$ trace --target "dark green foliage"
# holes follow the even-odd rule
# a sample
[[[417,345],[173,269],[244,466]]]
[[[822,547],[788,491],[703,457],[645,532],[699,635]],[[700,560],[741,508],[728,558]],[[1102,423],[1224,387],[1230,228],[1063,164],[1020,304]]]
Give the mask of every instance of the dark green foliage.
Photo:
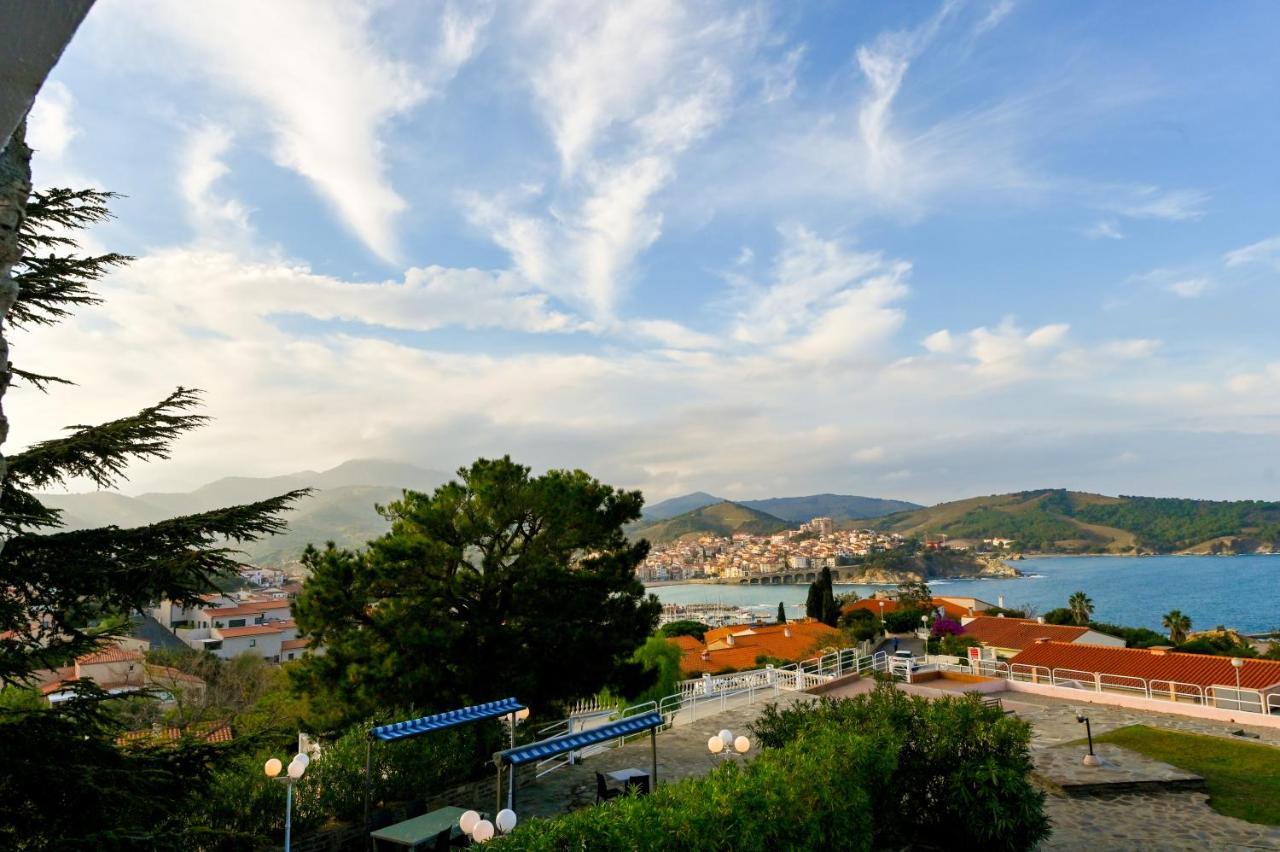
[[[809,584],[807,592],[805,607],[805,613],[807,618],[820,619],[822,615],[822,602],[823,590],[820,581],[816,580]]]
[[[1070,608],[1064,607],[1049,610],[1043,616],[1047,624],[1062,625],[1070,625],[1075,623],[1073,614]]]
[[[1027,549],[1051,550],[1056,541],[1087,538],[1088,532],[1069,522],[1041,512],[1009,512],[994,508],[977,508],[966,513],[962,517],[946,526],[946,534],[961,538],[983,538],[996,537],[1013,539]]]
[[[1258,652],[1250,645],[1236,643],[1228,633],[1207,633],[1179,644],[1176,649],[1179,652],[1232,657],[1254,658],[1258,656]]]
[[[884,614],[884,622],[886,631],[890,633],[910,633],[922,627],[922,618],[928,616],[929,610],[917,608],[905,608]]]
[[[642,679],[650,684],[642,691],[623,695],[631,705],[652,701],[658,701],[676,692],[682,679],[681,664],[682,654],[679,647],[666,638],[655,636],[648,639],[634,654],[632,660],[641,665],[648,676]]]
[[[1167,552],[1185,548],[1206,540],[1222,536],[1238,535],[1251,527],[1274,524],[1280,520],[1280,503],[1257,501],[1212,501],[1168,498],[1124,497],[1124,503],[1082,506],[1075,515],[1086,522],[1122,528],[1134,533],[1143,547],[1159,552]]]
[[[1031,783],[1030,728],[1026,722],[1006,715],[998,708],[985,707],[978,695],[932,700],[904,694],[883,683],[873,693],[848,700],[823,699],[814,704],[795,704],[780,710],[771,704],[751,727],[754,741],[768,750],[807,744],[814,732],[835,730],[877,744],[888,744],[896,756],[890,773],[871,787],[875,848],[930,848],[940,845],[965,849],[1031,849],[1050,832],[1043,809],[1044,795]]]
[[[704,623],[693,620],[681,620],[668,623],[659,628],[659,634],[670,639],[679,636],[691,636],[702,642],[709,626]]]
[[[124,729],[110,709],[117,703],[87,682],[80,681],[78,697],[51,708],[0,710],[0,737],[4,743],[4,760],[0,770],[0,802],[4,803],[0,829],[0,849],[188,849],[183,836],[186,791],[207,781],[215,763],[227,753],[227,747],[188,742],[179,747],[117,748],[113,741]]]
[[[921,609],[927,609],[931,607],[933,593],[925,581],[909,581],[898,585],[897,598],[899,602]]]
[[[301,491],[250,505],[210,511],[134,529],[105,528],[47,533],[60,519],[31,492],[86,477],[105,489],[118,485],[131,461],[167,459],[171,442],[205,420],[191,411],[198,401],[198,392],[180,388],[164,400],[136,414],[97,426],[73,426],[65,437],[41,442],[10,457],[0,503],[0,579],[0,683],[12,689],[32,682],[39,670],[64,665],[129,630],[131,614],[162,597],[191,604],[239,565],[229,544],[251,541],[282,529],[279,515]],[[190,848],[183,836],[184,799],[192,787],[200,785],[228,750],[195,741],[173,747],[117,749],[115,742],[125,722],[156,718],[146,698],[110,696],[82,681],[74,697],[51,709],[22,701],[7,702],[3,711],[3,758],[0,762],[0,849]],[[88,285],[129,259],[116,254],[79,258],[75,239],[66,232],[104,220],[111,194],[94,191],[53,190],[33,195],[19,238],[25,257],[16,269],[22,292],[7,319],[19,327],[54,324],[75,308],[98,301]],[[55,378],[15,370],[43,389]]]
[[[621,527],[639,516],[643,499],[638,492],[617,491],[579,471],[553,471],[533,477],[529,469],[504,458],[477,461],[430,495],[406,490],[403,499],[382,509],[393,529],[362,552],[308,549],[303,560],[311,574],[293,608],[301,633],[324,645],[326,654],[308,657],[299,668],[299,683],[359,713],[410,702],[431,712],[515,695],[540,713],[613,685],[620,694],[631,692],[642,669],[630,656],[653,632],[661,605],[648,595],[633,571],[648,552],[647,542],[628,542]]]
[[[787,623],[786,611],[784,602],[779,601],[776,619],[776,623],[781,624]]]
[[[529,820],[508,837],[491,842],[494,849],[539,852],[591,849],[595,852],[632,852],[640,850],[771,852],[775,850],[872,849],[872,793],[893,770],[890,745],[844,728],[808,731],[801,741],[763,752],[744,765],[728,763],[703,776],[661,786],[652,795],[617,799],[599,807],[587,808],[551,820]]]
[[[834,594],[832,573],[828,567],[824,567],[819,578],[821,585],[821,611],[818,619],[827,625],[834,627],[838,622],[840,615],[840,610]]]

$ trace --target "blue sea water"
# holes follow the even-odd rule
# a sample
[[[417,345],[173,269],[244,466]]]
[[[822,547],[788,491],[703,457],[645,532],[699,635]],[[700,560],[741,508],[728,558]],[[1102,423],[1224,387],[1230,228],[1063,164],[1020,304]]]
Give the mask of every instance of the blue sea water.
[[[1028,576],[1013,579],[931,580],[930,587],[939,595],[973,596],[994,603],[1003,595],[1007,607],[1029,604],[1040,613],[1065,605],[1070,594],[1082,590],[1094,600],[1096,621],[1161,630],[1161,616],[1174,608],[1192,617],[1193,629],[1206,629],[1222,624],[1252,634],[1280,628],[1280,556],[1248,555],[1230,557],[1190,556],[1124,557],[1055,557],[1029,558],[1012,564]],[[665,603],[725,603],[773,614],[780,600],[786,603],[789,615],[802,616],[807,586],[766,586],[675,584],[650,589]],[[837,584],[837,594],[853,590],[865,596],[882,587]]]

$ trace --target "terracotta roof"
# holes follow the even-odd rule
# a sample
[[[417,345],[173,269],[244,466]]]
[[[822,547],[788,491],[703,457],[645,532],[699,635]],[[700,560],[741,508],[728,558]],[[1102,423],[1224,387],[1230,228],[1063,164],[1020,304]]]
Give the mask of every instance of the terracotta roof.
[[[681,636],[671,637],[670,641],[674,642],[680,648],[682,652],[692,650],[700,650],[704,647],[702,642],[692,636]]]
[[[1050,642],[1031,644],[1010,660],[1010,664],[1022,664],[1137,677],[1149,680],[1166,680],[1203,686],[1217,685],[1234,686],[1236,674],[1230,658],[1224,657],[1145,649],[1117,648],[1096,645]],[[1240,684],[1245,688],[1264,689],[1280,683],[1280,661],[1244,659],[1240,674]]]
[[[278,621],[272,621],[259,625],[250,625],[242,627],[232,627],[214,628],[222,638],[234,638],[246,636],[268,635],[282,632],[287,629],[294,628],[295,624],[293,620],[282,620]]]
[[[203,611],[208,618],[223,618],[256,615],[268,611],[281,609],[288,610],[290,606],[290,601],[283,599],[275,599],[267,601],[246,602],[237,607],[217,608],[210,608]]]
[[[980,616],[964,625],[964,635],[969,636],[986,645],[997,648],[1024,649],[1039,639],[1045,639],[1063,642],[1076,642],[1088,632],[1090,628],[1079,626],[1040,624],[1035,620],[988,616]]]
[[[886,599],[865,598],[843,607],[842,612],[846,614],[856,610],[864,610],[870,612],[874,615],[879,615],[882,611],[879,604],[884,600],[883,614],[893,613],[904,606],[899,601]],[[944,615],[955,620],[969,615],[968,607],[940,598],[934,597],[930,605],[932,609],[942,609]]]
[[[281,646],[282,651],[306,649],[309,647],[309,639],[296,638],[282,641]]]
[[[814,647],[829,639],[834,644],[839,644],[840,631],[816,621],[798,621],[785,624],[753,625],[741,625],[710,630],[705,637],[705,644],[686,647],[687,643],[679,643],[683,650],[681,667],[685,673],[694,674],[719,671],[731,668],[740,670],[758,668],[756,659],[762,655],[791,661],[804,659],[812,655]],[[727,640],[731,634],[734,640],[731,646]]]
[[[176,727],[162,727],[128,732],[116,738],[116,744],[122,746],[133,744],[166,744],[175,743],[184,735],[184,730]],[[233,733],[229,722],[207,722],[192,724],[185,729],[186,735],[200,739],[208,743],[232,742]]]
[[[117,662],[130,662],[142,660],[144,656],[142,652],[135,650],[129,650],[117,645],[115,645],[77,657],[75,662],[81,665],[88,665]]]

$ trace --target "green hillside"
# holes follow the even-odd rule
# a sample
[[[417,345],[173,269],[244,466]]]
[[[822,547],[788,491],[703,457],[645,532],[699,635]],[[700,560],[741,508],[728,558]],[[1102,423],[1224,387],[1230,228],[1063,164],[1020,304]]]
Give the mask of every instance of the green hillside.
[[[890,514],[922,508],[917,504],[896,500],[826,493],[808,496],[739,501],[741,505],[796,523],[805,522],[817,517],[830,517],[836,521],[877,518]]]
[[[757,535],[766,535],[786,529],[793,525],[781,519],[736,503],[725,501],[713,505],[702,507],[672,518],[633,526],[628,531],[632,538],[644,538],[656,543],[672,541],[685,536],[708,534],[726,536],[741,532]]]
[[[874,525],[877,529],[921,536],[945,535],[954,539],[978,540],[993,537],[1010,538],[1019,542],[1019,549],[1043,552],[1088,553],[1174,552],[1206,548],[1211,541],[1220,541],[1216,548],[1230,550],[1235,537],[1251,542],[1248,549],[1272,548],[1280,538],[1280,504],[1257,501],[1217,501],[1123,496],[1117,497],[1055,489],[965,499],[879,519]]]

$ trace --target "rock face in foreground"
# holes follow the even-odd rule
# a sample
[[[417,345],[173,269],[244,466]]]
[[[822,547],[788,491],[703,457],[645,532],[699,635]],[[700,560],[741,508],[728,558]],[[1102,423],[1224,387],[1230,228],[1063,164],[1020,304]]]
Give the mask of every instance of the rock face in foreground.
[[[900,584],[906,582],[943,578],[1016,577],[1021,575],[1019,571],[998,557],[954,551],[920,553],[901,560],[891,566],[871,565],[851,581],[856,583],[877,584]]]

